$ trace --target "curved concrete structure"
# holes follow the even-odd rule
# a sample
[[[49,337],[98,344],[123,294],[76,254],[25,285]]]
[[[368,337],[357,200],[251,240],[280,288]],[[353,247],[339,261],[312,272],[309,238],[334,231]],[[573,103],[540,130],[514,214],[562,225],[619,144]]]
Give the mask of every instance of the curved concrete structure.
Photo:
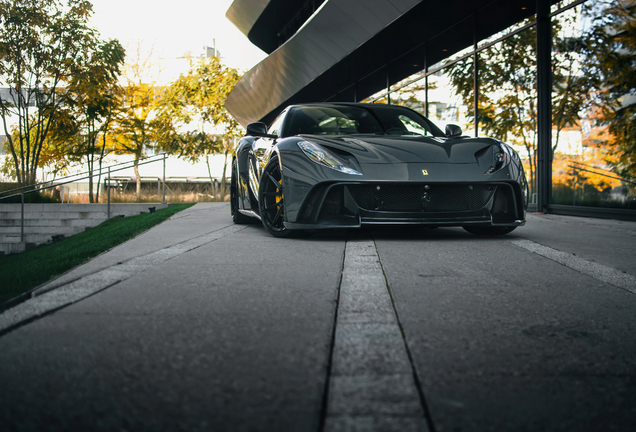
[[[349,0],[345,1],[326,1],[295,35],[263,61],[245,74],[227,99],[226,106],[242,125],[262,118],[288,100],[323,73],[347,57],[363,44],[417,4],[420,0],[379,0],[372,3],[362,0]],[[238,21],[243,26],[247,19]]]
[[[236,0],[226,14],[255,44],[271,54],[243,77],[227,99],[226,106],[242,125],[259,120],[270,123],[285,106],[294,103],[333,101],[359,101],[436,63],[471,45],[534,15],[538,0],[448,0],[443,2],[430,0],[376,0],[372,2],[360,0],[311,0],[301,3],[289,0]],[[315,12],[299,27],[299,22],[310,10]],[[286,35],[294,33],[285,42]],[[544,0],[554,4],[557,0]]]
[[[267,6],[270,2],[270,0],[235,0],[226,13],[226,17],[242,32],[247,36]]]

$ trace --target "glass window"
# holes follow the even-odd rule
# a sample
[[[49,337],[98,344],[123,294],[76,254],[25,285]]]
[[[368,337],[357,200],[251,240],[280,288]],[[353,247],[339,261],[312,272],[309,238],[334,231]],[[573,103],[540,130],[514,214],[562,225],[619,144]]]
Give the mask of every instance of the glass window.
[[[342,105],[295,107],[290,114],[290,119],[286,126],[285,136],[301,134],[336,135],[363,134],[410,134],[443,136],[442,132],[418,113],[402,107],[378,104],[370,107]]]
[[[283,111],[276,119],[272,124],[268,130],[268,134],[277,135],[277,136],[281,136],[280,132],[283,121],[285,117],[285,112],[287,111]]]
[[[554,33],[552,55],[553,85],[552,92],[552,146],[554,153],[552,165],[552,203],[573,206],[623,208],[630,209],[635,208],[633,175],[635,171],[633,162],[636,158],[633,145],[635,134],[630,126],[635,118],[633,108],[636,104],[634,81],[626,78],[633,75],[633,65],[636,61],[636,53],[629,49],[629,43],[633,44],[633,38],[626,33],[620,38],[615,37],[629,20],[633,20],[635,10],[616,8],[616,1],[598,0],[569,9],[555,16],[552,22]],[[571,2],[559,2],[558,7],[564,6]]]
[[[290,115],[290,119],[289,123],[286,127],[286,135],[309,134],[335,135],[348,134],[382,133],[383,129],[375,117],[366,110],[359,107],[343,106],[307,106],[294,108]]]
[[[403,123],[404,127],[409,133],[423,135],[427,135],[427,129],[407,116],[401,115],[397,118]]]

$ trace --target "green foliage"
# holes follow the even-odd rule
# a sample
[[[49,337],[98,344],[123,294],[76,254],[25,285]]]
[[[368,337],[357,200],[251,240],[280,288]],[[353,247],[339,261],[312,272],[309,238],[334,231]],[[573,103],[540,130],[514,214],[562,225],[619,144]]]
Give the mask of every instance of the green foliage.
[[[165,90],[161,104],[160,117],[175,119],[175,126],[174,135],[162,143],[165,150],[192,161],[196,161],[206,154],[224,153],[224,150],[217,139],[205,139],[201,134],[206,134],[206,128],[223,128],[222,136],[228,140],[242,135],[242,129],[238,123],[225,108],[225,100],[240,77],[235,69],[223,66],[218,57],[210,57],[192,65],[188,72],[179,76],[176,81]],[[179,138],[175,136],[178,129],[191,129],[193,124],[199,127]]]
[[[536,68],[536,28],[532,27],[524,31],[508,38],[480,53],[478,57],[479,85],[478,115],[479,129],[484,133],[504,141],[523,146],[527,151],[530,162],[530,185],[534,184],[533,180],[535,170],[533,159],[536,142],[536,127],[537,123],[536,106],[536,89],[537,85]],[[466,105],[472,106],[474,99],[474,62],[471,57],[448,67],[448,72],[451,83]]]
[[[209,170],[209,154],[225,154],[224,171],[222,175],[220,197],[224,196],[228,155],[232,147],[234,139],[242,135],[242,129],[238,123],[225,108],[225,100],[240,77],[237,70],[222,65],[218,57],[210,57],[192,65],[187,74],[183,74],[165,90],[161,103],[159,118],[174,121],[173,127],[161,142],[162,149],[192,162],[205,158]],[[217,130],[223,127],[223,133],[210,134],[205,127]],[[193,124],[199,126],[196,130],[192,130]],[[187,132],[178,132],[183,129],[191,129]]]
[[[553,87],[552,100],[553,128],[556,133],[553,143],[553,151],[557,151],[561,130],[579,125],[583,114],[598,126],[605,126],[614,139],[607,141],[620,161],[616,168],[623,175],[636,175],[636,20],[634,16],[636,1],[601,0],[597,2],[587,2],[584,6],[584,14],[591,18],[591,26],[581,34],[569,34],[562,29],[576,28],[575,16],[561,15],[553,19],[553,46],[552,69]],[[479,128],[487,134],[525,147],[527,152],[532,186],[534,177],[534,158],[536,140],[536,27],[532,27],[493,46],[479,54]],[[466,105],[472,105],[474,98],[473,59],[467,59],[449,67],[451,82]]]
[[[158,210],[153,215],[149,213],[125,218],[111,218],[98,226],[87,231],[70,237],[57,243],[39,246],[32,250],[26,252],[0,257],[0,302],[6,301],[32,289],[45,282],[128,240],[164,221],[176,213],[190,207],[193,203],[186,204],[176,204],[164,209]],[[33,262],[38,263],[38,271],[33,271]]]
[[[625,176],[636,176],[636,1],[632,0],[621,1],[617,0],[601,0],[585,6],[588,14],[594,17],[593,25],[586,36],[587,43],[586,58],[584,63],[586,75],[592,77],[590,90],[596,96],[594,101],[598,108],[598,115],[594,118],[597,126],[606,126],[613,139],[605,143],[611,145],[618,162],[615,166],[617,172]]]
[[[119,96],[121,92],[118,82],[121,67],[125,57],[125,50],[116,39],[106,42],[99,42],[84,60],[79,71],[71,78],[63,95],[64,105],[72,122],[76,126],[74,154],[83,156],[86,162],[89,174],[92,175],[96,162],[101,166],[105,154],[106,146],[105,136],[108,132],[115,113],[121,102]],[[62,125],[62,139],[57,142],[63,145],[70,140],[63,134],[68,129],[63,123],[57,122],[58,127]],[[95,202],[97,197],[93,197],[93,176],[89,180],[89,202]],[[103,139],[98,141],[100,133]]]
[[[139,201],[141,194],[141,185],[138,160],[144,156],[147,149],[158,148],[160,142],[172,132],[173,119],[166,117],[159,117],[157,113],[162,97],[162,89],[156,83],[156,77],[152,77],[153,67],[151,61],[152,51],[145,56],[142,52],[142,44],[138,43],[135,51],[124,66],[123,75],[125,83],[121,86],[121,90],[118,94],[118,110],[113,114],[111,134],[112,140],[112,148],[115,153],[135,156],[134,170],[137,181],[137,197]]]
[[[23,185],[36,183],[36,173],[42,149],[51,125],[52,118],[60,107],[59,88],[73,77],[81,67],[82,61],[97,41],[97,33],[86,25],[93,8],[87,0],[69,0],[64,4],[58,0],[7,0],[0,3],[0,87],[9,88],[10,96],[0,99],[0,113],[18,181]],[[13,116],[18,119],[16,134],[10,133],[8,119]]]

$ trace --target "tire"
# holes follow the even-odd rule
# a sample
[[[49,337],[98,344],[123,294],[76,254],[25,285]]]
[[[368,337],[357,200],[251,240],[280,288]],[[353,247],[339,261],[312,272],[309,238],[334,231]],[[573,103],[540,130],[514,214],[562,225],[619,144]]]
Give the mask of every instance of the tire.
[[[284,224],[285,210],[285,205],[282,181],[282,174],[280,168],[278,156],[273,156],[263,170],[259,187],[259,212],[263,224],[266,229],[273,237],[286,238],[293,236],[293,232],[285,228]]]
[[[499,235],[504,235],[510,233],[517,227],[513,226],[463,226],[462,228],[468,232],[475,235],[488,235],[492,236]]]
[[[251,217],[241,214],[239,210],[239,206],[238,202],[239,198],[238,183],[238,164],[236,160],[233,162],[232,169],[230,191],[230,201],[231,213],[232,219],[235,224],[247,224],[254,223],[255,219]]]

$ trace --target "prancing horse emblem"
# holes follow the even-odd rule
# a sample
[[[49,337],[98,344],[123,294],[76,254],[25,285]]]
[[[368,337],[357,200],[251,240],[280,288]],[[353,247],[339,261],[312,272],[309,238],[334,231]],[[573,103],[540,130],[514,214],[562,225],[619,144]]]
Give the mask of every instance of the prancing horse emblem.
[[[428,176],[428,171],[426,170],[422,170],[422,174],[426,176],[427,174]]]

